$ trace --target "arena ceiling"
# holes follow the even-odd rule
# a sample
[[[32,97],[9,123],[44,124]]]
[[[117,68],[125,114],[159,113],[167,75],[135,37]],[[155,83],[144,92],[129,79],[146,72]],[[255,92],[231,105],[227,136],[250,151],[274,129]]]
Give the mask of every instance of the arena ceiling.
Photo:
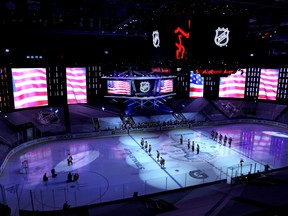
[[[145,23],[158,14],[171,13],[179,14],[184,13],[241,13],[246,15],[250,20],[249,29],[249,33],[263,32],[273,30],[284,30],[288,24],[288,1],[284,0],[249,0],[244,1],[238,0],[144,0],[104,0],[100,1],[92,0],[79,0],[75,1],[63,0],[54,0],[50,1],[38,0],[7,0],[1,2],[1,14],[2,24],[12,25],[10,24],[24,24],[30,27],[53,27],[68,28],[84,26],[90,24],[83,21],[92,21],[101,18],[103,23],[94,22],[92,27],[112,31],[129,21],[133,18],[137,19],[137,29],[145,31]]]
[[[246,18],[249,22],[247,36],[253,43],[257,44],[259,51],[271,56],[282,56],[287,54],[288,50],[288,1],[284,0],[196,0],[187,1],[183,0],[104,0],[100,1],[94,0],[54,0],[50,1],[40,0],[6,0],[1,2],[0,13],[1,25],[3,30],[7,36],[1,44],[2,49],[9,43],[9,40],[18,41],[19,35],[30,34],[45,34],[48,32],[58,34],[93,35],[105,35],[112,36],[117,35],[141,37],[145,37],[149,23],[159,16],[167,14],[211,14],[215,13],[238,14]]]

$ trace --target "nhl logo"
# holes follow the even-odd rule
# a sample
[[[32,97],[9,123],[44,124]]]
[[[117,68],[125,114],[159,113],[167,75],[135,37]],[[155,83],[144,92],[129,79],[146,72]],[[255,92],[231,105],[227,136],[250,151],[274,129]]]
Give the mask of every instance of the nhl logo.
[[[227,45],[229,41],[229,32],[231,32],[227,29],[229,28],[223,28],[225,27],[221,28],[219,26],[216,30],[216,35],[215,33],[214,41],[217,46],[222,47]]]
[[[160,47],[160,39],[158,30],[154,30],[156,31],[153,31],[152,36],[153,42],[153,46],[156,48]]]
[[[150,89],[150,83],[147,81],[143,82],[141,82],[140,85],[140,91],[143,93],[147,93]]]

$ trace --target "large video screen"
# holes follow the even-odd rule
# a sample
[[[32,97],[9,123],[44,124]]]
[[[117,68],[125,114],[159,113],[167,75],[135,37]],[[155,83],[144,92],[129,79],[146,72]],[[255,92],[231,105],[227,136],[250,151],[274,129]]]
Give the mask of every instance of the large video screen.
[[[246,73],[246,69],[238,69],[235,74],[232,74],[226,77],[220,77],[219,92],[219,97],[222,98],[244,98],[245,92]]]
[[[175,59],[186,59],[197,60],[216,58],[231,57],[238,58],[246,54],[245,46],[246,42],[246,35],[248,27],[248,19],[245,17],[237,15],[197,15],[174,15],[166,14],[159,17],[153,21],[148,37],[151,49],[151,58],[156,62],[160,60]]]
[[[245,54],[245,44],[247,28],[247,19],[240,16],[224,15],[220,16],[205,15],[201,16],[192,17],[191,22],[192,30],[190,40],[191,38],[191,46],[190,48],[191,58],[198,58],[221,57],[239,57]]]
[[[107,80],[107,93],[111,95],[130,95],[131,93],[131,84],[129,80]]]
[[[78,68],[78,67],[73,68],[70,67],[66,68],[66,72],[67,92],[67,102],[68,104],[87,103],[87,94],[86,75],[86,68],[82,67]]]
[[[170,93],[173,92],[173,79],[163,79],[165,80],[160,80],[160,94]]]
[[[192,98],[196,98],[203,97],[204,87],[204,77],[200,77],[202,76],[199,74],[195,74],[194,71],[190,71],[190,86],[189,97]]]
[[[258,99],[269,100],[276,100],[277,88],[278,83],[279,69],[266,69],[262,68],[260,74],[260,79],[259,90]]]
[[[149,55],[152,63],[158,62],[160,61],[161,62],[170,59],[175,59],[175,52],[176,48],[175,43],[176,41],[174,37],[175,37],[174,31],[176,28],[178,24],[174,22],[178,20],[169,15],[164,15],[166,16],[159,17],[152,22],[150,26],[151,29],[148,32],[149,49],[150,53]]]
[[[46,68],[12,68],[11,71],[12,71],[13,91],[14,101],[14,105],[15,109],[28,108],[48,105],[47,81],[46,76]]]

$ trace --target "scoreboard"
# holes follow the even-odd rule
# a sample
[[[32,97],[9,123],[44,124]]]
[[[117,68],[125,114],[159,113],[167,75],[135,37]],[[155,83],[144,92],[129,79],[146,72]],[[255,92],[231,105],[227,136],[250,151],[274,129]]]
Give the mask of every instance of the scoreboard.
[[[135,77],[131,76],[119,78],[120,77],[107,77],[103,76],[102,79],[106,80],[107,87],[107,91],[105,97],[126,98],[140,99],[146,97],[144,98],[151,97],[151,99],[160,96],[164,96],[170,94],[174,94],[174,76],[160,77]]]

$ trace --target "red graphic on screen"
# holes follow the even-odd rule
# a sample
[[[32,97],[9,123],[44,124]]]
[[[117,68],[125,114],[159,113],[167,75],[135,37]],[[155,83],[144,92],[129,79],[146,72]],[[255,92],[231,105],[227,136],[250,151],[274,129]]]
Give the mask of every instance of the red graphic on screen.
[[[178,34],[178,42],[175,43],[176,47],[177,47],[176,54],[176,59],[184,59],[184,57],[186,49],[184,45],[183,44],[183,37],[182,39],[183,35],[187,40],[190,36],[189,30],[188,32],[186,32],[178,26],[174,31],[175,34]],[[188,20],[188,28],[190,31],[190,20]]]
[[[159,73],[170,73],[171,71],[171,69],[169,68],[155,67],[153,67],[152,70],[152,72]]]

